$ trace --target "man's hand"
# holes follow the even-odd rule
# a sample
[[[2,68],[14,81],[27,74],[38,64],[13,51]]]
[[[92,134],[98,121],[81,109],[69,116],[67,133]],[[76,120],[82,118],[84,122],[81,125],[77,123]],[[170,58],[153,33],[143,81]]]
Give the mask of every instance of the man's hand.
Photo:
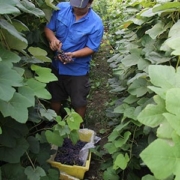
[[[54,39],[50,42],[50,46],[51,50],[55,51],[61,49],[62,44],[59,40],[55,38],[56,39]]]
[[[72,55],[70,54],[73,54],[68,52],[68,53],[63,52],[63,50],[58,50],[58,53],[56,58],[60,60],[63,64],[65,64],[73,62]]]

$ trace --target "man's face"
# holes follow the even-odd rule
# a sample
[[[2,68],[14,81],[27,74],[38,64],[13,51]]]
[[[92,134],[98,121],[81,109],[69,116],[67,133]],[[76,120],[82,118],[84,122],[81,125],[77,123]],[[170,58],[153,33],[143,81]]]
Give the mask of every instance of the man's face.
[[[75,15],[80,16],[81,16],[87,13],[90,6],[90,4],[89,2],[85,8],[81,8],[73,7],[73,8]]]

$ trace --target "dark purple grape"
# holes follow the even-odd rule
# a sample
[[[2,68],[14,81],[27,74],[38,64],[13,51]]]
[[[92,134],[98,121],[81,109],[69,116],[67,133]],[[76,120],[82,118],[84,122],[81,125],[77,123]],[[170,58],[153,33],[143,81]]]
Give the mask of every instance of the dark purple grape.
[[[68,63],[73,61],[72,58],[71,58],[65,54],[63,50],[58,50],[57,54],[55,58],[56,60],[59,59],[64,63]]]
[[[65,138],[62,146],[57,148],[59,149],[58,150],[56,156],[54,160],[63,164],[70,165],[77,165],[82,166],[83,164],[83,163],[79,158],[79,153],[82,148],[83,148],[86,143],[87,142],[80,141],[82,140],[77,141],[76,145],[75,143],[74,145],[71,140],[69,138]]]

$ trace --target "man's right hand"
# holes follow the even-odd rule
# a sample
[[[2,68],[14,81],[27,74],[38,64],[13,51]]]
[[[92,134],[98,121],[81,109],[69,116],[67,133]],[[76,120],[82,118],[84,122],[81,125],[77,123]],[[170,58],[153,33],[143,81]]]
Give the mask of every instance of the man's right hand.
[[[62,45],[62,44],[58,39],[54,39],[50,42],[50,46],[51,50],[56,51],[56,50],[60,50]]]

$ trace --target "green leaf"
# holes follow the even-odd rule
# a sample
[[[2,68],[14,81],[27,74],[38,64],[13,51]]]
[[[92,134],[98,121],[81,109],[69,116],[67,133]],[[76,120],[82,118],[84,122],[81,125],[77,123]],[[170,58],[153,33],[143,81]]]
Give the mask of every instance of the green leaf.
[[[148,60],[144,59],[139,59],[138,64],[137,65],[139,70],[141,70],[146,71],[147,67],[151,64]]]
[[[130,67],[137,64],[138,62],[141,58],[140,54],[141,52],[141,50],[137,49],[132,49],[131,52],[131,54],[126,56],[126,57],[122,59],[122,64],[126,66],[126,67]]]
[[[58,180],[56,179],[60,176],[58,168],[57,170],[55,169],[49,169],[48,172],[47,177],[42,177],[41,180]]]
[[[21,1],[16,5],[20,10],[27,13],[32,14],[38,17],[44,17],[45,15],[43,11],[35,7],[35,5],[31,2],[24,0]]]
[[[134,80],[132,84],[128,87],[128,92],[132,95],[139,97],[140,97],[146,94],[147,92],[147,81],[144,79],[141,78]]]
[[[180,25],[180,20],[179,20],[174,24],[172,24],[174,25],[170,28],[168,36],[171,37],[179,37],[180,35],[180,29],[179,31]],[[180,3],[179,2],[179,4],[180,4]]]
[[[176,78],[175,69],[171,66],[155,65],[150,65],[149,68],[149,72],[150,80],[153,84],[154,85],[158,87],[160,87],[166,89],[166,90],[172,88],[177,84],[177,80],[179,79]]]
[[[9,180],[17,180],[15,179],[22,180],[27,180],[27,178],[25,174],[24,173],[24,169],[25,169],[22,165],[18,163],[19,164],[12,164],[8,163],[6,164],[1,167],[2,169],[2,177]]]
[[[28,50],[33,56],[47,56],[47,52],[44,50],[38,47],[29,47]]]
[[[150,29],[145,32],[145,34],[149,34],[149,35],[152,39],[156,39],[157,37],[158,36],[162,34],[162,33],[166,31],[167,30],[163,27],[165,26],[163,22],[161,21],[156,24]]]
[[[29,106],[34,106],[35,104],[35,99],[33,90],[31,89],[27,86],[22,86],[24,87],[19,87],[18,90],[19,94],[21,94],[26,100],[27,103],[28,101]]]
[[[43,61],[44,62],[51,62],[51,59],[47,57],[47,52],[44,50],[38,47],[31,47],[27,49],[29,50],[28,51],[36,58]]]
[[[13,27],[15,26],[13,26],[5,20],[3,19],[1,19],[0,22],[0,27],[2,28],[2,32],[5,37],[7,43],[11,48],[19,50],[22,50],[26,48],[28,43],[26,39]],[[14,43],[15,42],[17,43]]]
[[[174,36],[168,39],[164,42],[164,45],[166,45],[172,49],[174,50],[171,52],[171,55],[180,55],[180,49],[179,51],[178,47],[180,44],[179,40],[180,42],[180,36],[176,36],[175,38]]]
[[[148,60],[153,64],[159,64],[170,61],[171,59],[168,55],[167,57],[163,54],[165,53],[160,53],[152,51],[151,53],[150,51],[150,53],[146,55],[146,59]]]
[[[32,89],[34,93],[34,95],[38,97],[39,98],[45,99],[49,99],[51,98],[51,94],[47,91],[45,87],[46,87],[46,84],[39,82],[32,78],[33,79],[28,79],[27,82],[26,82],[30,89]]]
[[[21,123],[25,123],[28,119],[28,109],[26,109],[32,105],[27,101],[25,97],[18,93],[14,93],[14,94],[13,98],[9,101],[8,102],[2,101],[0,99],[0,108],[2,113],[4,117],[10,116],[16,120],[17,121]]]
[[[2,128],[0,126],[0,136],[2,133]]]
[[[180,162],[179,160],[180,156],[180,152],[179,150],[180,146],[179,142],[178,144],[169,145],[166,141],[161,139],[158,139],[154,141],[140,154],[140,156],[146,165],[149,167],[151,171],[157,179],[163,179],[167,178],[172,174],[179,174],[180,170]],[[159,168],[159,167],[163,167],[164,168]]]
[[[49,169],[48,165],[50,164],[47,164],[47,159],[49,159],[51,152],[51,146],[46,140],[46,143],[41,143],[40,146],[40,150],[38,154],[35,154],[35,157],[39,165],[40,166],[44,169],[47,170],[45,169]]]
[[[116,169],[120,168],[124,170],[126,168],[129,161],[129,157],[128,154],[125,154],[125,157],[123,154],[119,154],[116,158],[113,165],[113,169],[118,170]]]
[[[178,2],[168,2],[164,3],[154,7],[153,10],[153,12],[170,12],[177,11],[180,7],[180,3]]]
[[[6,1],[2,2],[0,2],[0,14],[9,14],[20,13],[19,9],[16,8],[16,7],[6,3],[8,2]]]
[[[46,174],[44,170],[40,167],[38,165],[34,170],[31,166],[27,166],[29,167],[26,167],[24,173],[27,175],[28,179],[29,180],[39,180],[42,178],[40,177],[46,176]]]
[[[165,121],[163,122],[162,122],[157,130],[157,137],[164,139],[171,139],[172,138],[172,134],[174,130],[169,123],[170,122]],[[163,114],[164,116],[166,115],[164,114]],[[168,118],[166,117],[165,117],[166,119]]]
[[[166,98],[166,89],[156,87],[152,86],[149,86],[147,87],[158,95],[163,99],[165,100]]]
[[[156,13],[154,13],[152,8],[146,8],[148,9],[143,9],[142,14],[141,12],[140,16],[145,17],[151,17],[156,15]]]
[[[108,141],[112,141],[112,142],[116,139],[118,139],[116,138],[120,136],[120,131],[119,131],[115,129],[114,129],[108,137]]]
[[[52,81],[56,81],[57,79],[57,78],[52,72],[51,74],[51,69],[49,68],[41,67],[36,65],[32,65],[31,68],[34,72],[35,71],[38,76],[35,76],[35,78],[39,81],[44,83],[48,83]]]
[[[115,108],[113,112],[116,113],[124,113],[127,107],[128,109],[130,106],[128,104],[124,103],[120,105]]]
[[[162,115],[165,111],[166,113],[165,105],[163,100],[157,96],[154,97],[156,104],[157,102],[157,105],[149,104],[141,111],[137,118],[141,123],[151,127],[155,127],[162,123],[165,119],[163,115]]]
[[[64,125],[63,120],[60,124],[56,125],[55,126],[55,130],[58,131],[59,131],[60,136],[69,135],[71,131],[70,131],[69,127],[65,124]]]
[[[169,113],[165,113],[163,114],[166,119],[170,125],[175,131],[179,136],[180,134],[180,127],[179,129],[180,125],[179,115],[174,115]]]
[[[61,137],[58,131],[51,132],[53,131],[47,130],[45,133],[45,137],[46,135],[47,141],[51,144],[53,144],[58,146],[62,146],[63,142],[63,140],[62,135]]]
[[[137,101],[137,97],[132,95],[129,95],[129,96],[125,98],[123,102],[127,103],[128,104],[132,104]]]
[[[49,120],[49,121],[54,119],[57,115],[54,110],[50,109],[46,110],[47,109],[42,109],[41,107],[40,112],[42,117],[44,117]]]
[[[17,29],[18,32],[29,31],[30,31],[28,27],[23,23],[20,21],[16,19],[12,19],[13,26]]]
[[[0,139],[1,145],[12,148],[17,145],[16,144],[17,139],[18,137],[18,139],[27,135],[28,133],[28,129],[26,125],[25,124],[21,124],[16,121],[13,119],[9,118],[5,118],[3,119],[1,115],[0,118],[0,123],[4,125],[2,127],[3,133],[4,134],[0,135]]]
[[[127,131],[125,132],[123,137],[119,137],[118,139],[113,142],[117,149],[118,148],[119,148],[123,146],[128,140],[131,134],[131,132]]]
[[[104,146],[104,147],[108,152],[108,153],[112,154],[116,152],[117,150],[117,149],[113,143],[106,143]]]
[[[31,152],[36,154],[39,153],[40,149],[40,145],[38,139],[34,138],[36,137],[31,136],[30,135],[27,139],[28,142],[30,147],[29,147]]]
[[[178,116],[179,116],[180,112],[180,109],[176,107],[180,107],[180,88],[173,88],[169,90],[168,90],[166,94],[166,108],[168,112],[169,110],[169,112]]]
[[[52,3],[54,1],[52,0],[45,0],[45,2],[47,5],[55,10],[59,10],[59,8]]]
[[[7,64],[6,65],[10,68],[14,67],[13,66],[13,63],[16,63],[20,61],[21,59],[19,56],[11,51],[7,50],[0,46],[0,55],[2,59],[3,62]]]
[[[142,180],[157,180],[154,176],[150,175],[146,175],[142,177]]]
[[[114,169],[113,170],[111,166],[110,168],[106,168],[108,169],[104,172],[103,176],[103,180],[119,180],[119,176]]]
[[[76,144],[79,139],[79,134],[77,130],[75,130],[71,131],[71,133],[69,135],[70,138],[74,145],[75,144]]]
[[[80,126],[80,125],[83,121],[82,117],[77,113],[75,112],[70,112],[72,113],[68,115],[66,119],[68,125],[71,131],[74,130],[78,130]]]
[[[0,100],[9,101],[13,96],[15,92],[15,89],[11,86],[18,87],[19,87],[23,85],[23,79],[15,70],[11,69],[6,65],[0,62],[0,85],[1,83],[0,90]]]
[[[16,144],[15,146],[11,148],[7,147],[1,147],[0,150],[0,160],[3,161],[11,163],[16,163],[20,162],[20,159],[22,155],[26,152],[29,146],[28,145],[27,141],[23,138],[20,138],[16,140]]]
[[[120,132],[122,131],[129,125],[130,121],[129,121],[125,123],[123,122],[120,123],[122,124],[117,125],[114,129],[113,131],[118,131],[118,134],[122,133]],[[109,140],[109,137],[108,138]]]

